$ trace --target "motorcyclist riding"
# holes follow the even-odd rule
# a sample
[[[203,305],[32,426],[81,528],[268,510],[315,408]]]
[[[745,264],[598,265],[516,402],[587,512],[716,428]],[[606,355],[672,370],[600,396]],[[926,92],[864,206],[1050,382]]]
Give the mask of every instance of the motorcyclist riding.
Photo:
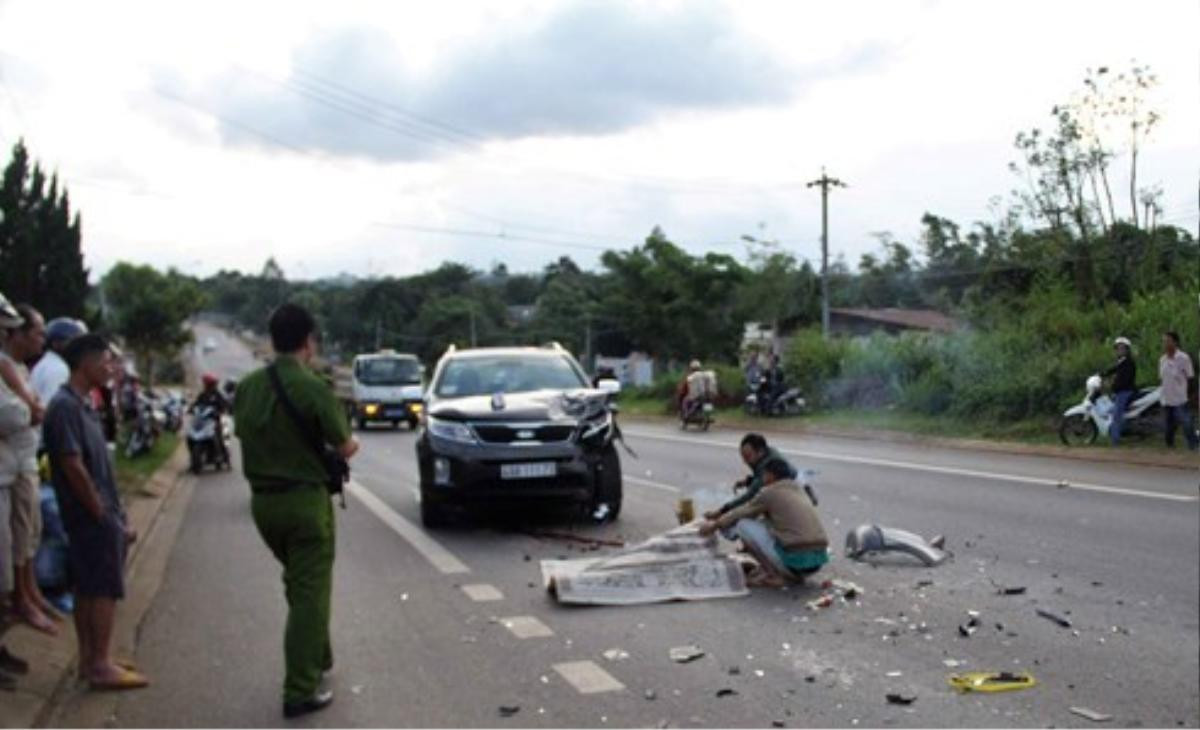
[[[188,409],[188,413],[194,413],[197,408],[206,406],[213,409],[215,415],[216,439],[223,456],[228,460],[228,454],[226,449],[223,429],[222,416],[230,411],[230,404],[218,386],[220,381],[216,376],[210,373],[204,373],[201,379],[203,389]]]
[[[1113,395],[1113,415],[1109,432],[1111,444],[1115,447],[1119,443],[1128,405],[1136,390],[1136,365],[1132,357],[1130,340],[1122,335],[1114,339],[1114,348],[1117,354],[1117,363],[1100,374],[1104,377],[1114,376],[1111,388]]]
[[[696,393],[691,392],[691,387],[692,375],[700,371],[701,365],[699,360],[693,359],[689,364],[688,369],[677,388],[676,397],[680,413],[685,417],[693,406],[697,397]]]

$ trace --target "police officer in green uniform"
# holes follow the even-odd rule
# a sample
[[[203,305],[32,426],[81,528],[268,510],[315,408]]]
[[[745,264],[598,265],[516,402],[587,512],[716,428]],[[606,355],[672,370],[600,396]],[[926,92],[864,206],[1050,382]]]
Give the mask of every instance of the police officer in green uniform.
[[[288,613],[284,645],[286,668],[283,697],[283,714],[290,718],[325,708],[333,701],[332,690],[321,688],[322,675],[332,667],[329,631],[335,539],[333,504],[325,486],[329,478],[321,458],[279,400],[266,367],[247,375],[238,386],[234,401],[235,433],[240,438],[244,473],[251,486],[253,518],[261,537],[282,565]],[[350,458],[359,447],[329,386],[308,367],[317,350],[316,322],[306,310],[294,304],[283,304],[272,313],[268,326],[276,356],[273,363],[284,391],[302,418],[345,458]]]

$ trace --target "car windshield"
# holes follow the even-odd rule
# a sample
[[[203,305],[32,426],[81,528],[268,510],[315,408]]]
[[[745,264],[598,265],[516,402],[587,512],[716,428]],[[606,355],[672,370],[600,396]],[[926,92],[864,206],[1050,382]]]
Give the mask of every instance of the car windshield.
[[[415,359],[399,358],[372,358],[359,361],[356,366],[356,376],[360,383],[367,385],[403,385],[420,383],[420,369],[419,364]]]
[[[583,375],[563,356],[537,356],[499,355],[490,357],[473,357],[456,359],[447,363],[440,376],[435,390],[436,396],[448,398],[488,395],[496,393],[517,393],[548,389],[560,390],[586,388],[587,382]]]

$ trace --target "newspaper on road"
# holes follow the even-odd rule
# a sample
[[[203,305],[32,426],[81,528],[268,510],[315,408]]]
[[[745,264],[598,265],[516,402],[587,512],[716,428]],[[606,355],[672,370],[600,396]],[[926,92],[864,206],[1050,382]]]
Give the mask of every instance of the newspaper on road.
[[[697,600],[738,597],[748,595],[744,574],[739,562],[718,552],[716,536],[700,537],[695,524],[690,523],[604,557],[569,560],[545,560],[541,562],[543,581],[549,592],[562,604],[629,605],[681,600]]]

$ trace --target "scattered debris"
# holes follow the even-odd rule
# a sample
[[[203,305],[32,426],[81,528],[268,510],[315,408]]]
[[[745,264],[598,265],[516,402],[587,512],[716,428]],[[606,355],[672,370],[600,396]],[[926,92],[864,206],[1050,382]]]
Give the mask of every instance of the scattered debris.
[[[785,728],[785,722],[781,720],[773,720],[772,723],[772,727],[777,728]]]
[[[528,554],[524,554],[523,557],[523,561],[526,562],[531,562],[532,560],[532,556]]]
[[[351,693],[355,695],[360,695],[363,690],[363,685],[355,685],[351,687]]]
[[[904,705],[910,705],[917,699],[917,695],[907,695],[896,693],[890,693],[886,695],[886,699],[889,704]]]
[[[404,593],[400,595],[400,600],[403,602],[407,601],[409,597],[409,593]]]
[[[1025,586],[1011,586],[1007,587],[1002,587],[997,591],[1001,595],[1021,595],[1025,594],[1027,590]]]
[[[604,658],[610,661],[618,661],[628,659],[631,655],[626,651],[619,648],[613,648],[605,651],[601,654]]]
[[[687,646],[674,647],[670,649],[670,658],[677,663],[688,663],[705,656],[705,652],[694,645],[685,645]]]
[[[765,671],[760,669],[755,669],[754,673],[756,677],[761,678],[765,677]]]
[[[833,594],[823,594],[820,598],[809,601],[805,604],[807,608],[812,611],[816,611],[831,606],[833,602]]]
[[[1091,586],[1094,587],[1101,587],[1105,584],[1101,581],[1091,581]]]
[[[969,638],[976,632],[980,625],[979,616],[980,618],[980,612],[971,609],[968,613],[968,621],[958,627],[959,634],[965,638]]]
[[[907,553],[917,558],[928,567],[939,565],[949,557],[947,553],[920,536],[906,531],[877,525],[865,524],[855,528],[847,534],[845,544],[845,555],[852,560],[860,560],[872,553],[893,552]],[[944,545],[944,538],[940,538],[939,543]]]
[[[647,701],[653,701],[657,699],[657,693],[653,690],[646,690],[643,695]]]
[[[741,674],[741,668],[735,665],[728,668],[728,674],[732,676],[736,676]]]
[[[626,546],[625,541],[612,540],[594,537],[583,536],[565,532],[540,530],[526,533],[531,537],[539,539],[543,539],[564,541],[570,543],[577,543],[592,546],[604,546],[609,547],[622,548]],[[602,505],[604,508],[608,505]]]
[[[812,675],[809,675],[805,677],[805,682],[810,683],[815,683],[816,681],[816,676]]]
[[[890,677],[899,677],[903,676],[902,671],[888,671],[885,676]]]
[[[1069,628],[1073,625],[1070,620],[1064,617],[1047,610],[1040,608],[1036,608],[1036,614],[1055,623],[1064,628]]]
[[[952,659],[944,659],[943,664],[947,667],[952,668],[956,668],[965,664],[965,662],[960,660]]]
[[[1005,672],[970,672],[961,674],[952,675],[947,679],[951,685],[962,692],[1000,692],[1026,689],[1037,685],[1036,679],[1030,674],[1026,672],[1015,673]]]
[[[1055,486],[1059,489],[1064,489],[1069,487],[1070,483],[1066,480],[1059,480]]]
[[[921,579],[916,582],[915,587],[919,589],[927,587],[930,587],[934,585],[934,581],[930,579]]]
[[[1078,707],[1074,706],[1069,708],[1070,712],[1095,722],[1105,722],[1111,720],[1114,716],[1098,712],[1086,707]]]
[[[499,707],[499,713],[501,717],[508,718],[513,716],[520,712],[520,707],[515,705],[509,706],[503,705]]]
[[[738,692],[731,688],[721,688],[716,693],[716,697],[721,698],[721,697],[734,696],[738,694]]]

